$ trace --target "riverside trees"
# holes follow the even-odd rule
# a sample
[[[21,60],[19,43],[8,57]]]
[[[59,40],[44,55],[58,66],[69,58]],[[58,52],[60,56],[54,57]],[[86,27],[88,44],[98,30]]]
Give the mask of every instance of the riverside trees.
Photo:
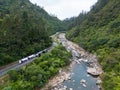
[[[60,68],[62,68],[62,67],[70,64],[70,63],[69,59],[71,58],[71,54],[70,53],[66,51],[64,47],[60,45],[60,46],[55,47],[52,51],[42,55],[41,57],[35,59],[32,63],[21,69],[17,70],[13,70],[8,73],[9,77],[9,79],[10,83],[8,85],[4,84],[4,89],[2,90],[6,90],[6,88],[11,88],[13,90],[22,90],[20,89],[24,90],[28,89],[31,90],[39,88],[41,88],[48,80],[49,79],[53,76],[59,72]]]

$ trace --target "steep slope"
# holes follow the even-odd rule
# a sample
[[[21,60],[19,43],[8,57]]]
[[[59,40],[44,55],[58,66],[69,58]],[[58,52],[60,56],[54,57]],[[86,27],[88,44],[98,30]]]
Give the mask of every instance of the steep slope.
[[[55,17],[51,16],[42,8],[38,6],[34,5],[28,0],[0,0],[0,66],[3,65],[4,65],[17,60],[31,54],[36,52],[47,47],[51,45],[51,41],[49,37],[49,35],[50,35],[56,32],[59,28],[60,31],[62,28],[61,26],[62,22]]]
[[[89,13],[85,14],[84,19],[81,23],[81,21],[78,21],[75,25],[71,27],[71,29],[67,34],[67,36],[70,40],[74,41],[84,48],[90,52],[97,54],[99,61],[102,66],[105,72],[102,77],[101,75],[103,81],[102,86],[104,90],[119,90],[120,86],[119,82],[120,82],[120,44],[120,1],[116,0],[98,0],[98,2],[94,5]],[[78,18],[77,16],[76,19]]]

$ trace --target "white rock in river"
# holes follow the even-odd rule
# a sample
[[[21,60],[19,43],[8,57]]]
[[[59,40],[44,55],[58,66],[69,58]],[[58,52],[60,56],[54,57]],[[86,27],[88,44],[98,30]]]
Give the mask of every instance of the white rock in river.
[[[70,52],[72,49],[69,47],[67,47],[67,51]]]
[[[83,60],[82,58],[77,60],[80,62],[84,61]]]
[[[98,85],[103,82],[99,79],[98,79],[96,83]]]
[[[83,87],[87,87],[86,82],[87,81],[83,79],[79,82],[81,83]]]
[[[57,89],[60,90],[64,90],[62,89]]]
[[[87,74],[87,78],[88,77],[91,75]]]
[[[72,81],[75,82],[75,80]]]
[[[79,55],[77,51],[76,50],[72,50],[72,55],[76,57],[79,57]]]
[[[84,62],[88,62],[88,60],[87,59],[83,59]]]
[[[64,89],[67,89],[67,86],[64,86]]]
[[[58,90],[58,88],[54,88],[54,90]]]
[[[79,82],[83,83],[86,83],[86,80],[83,79]]]
[[[87,87],[86,84],[81,84],[84,86],[82,87]]]
[[[87,71],[89,74],[94,75],[99,75],[99,74],[95,68],[88,68]]]
[[[69,90],[73,90],[73,88],[69,88]]]

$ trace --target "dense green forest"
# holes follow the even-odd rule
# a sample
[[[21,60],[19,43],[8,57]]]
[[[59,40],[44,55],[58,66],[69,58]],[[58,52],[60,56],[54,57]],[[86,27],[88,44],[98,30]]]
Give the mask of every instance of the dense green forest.
[[[57,31],[62,31],[67,30],[67,38],[75,42],[86,50],[97,55],[99,61],[104,71],[104,73],[101,77],[103,82],[102,83],[102,89],[105,90],[119,90],[120,88],[120,0],[98,0],[98,2],[93,6],[92,6],[90,11],[88,12],[84,12],[80,13],[78,17],[74,17],[66,19],[63,22],[59,20],[56,16],[49,15],[42,7],[32,4],[29,0],[0,0],[0,66],[16,61],[31,54],[35,53],[43,49],[48,47],[52,44],[52,40],[49,36],[53,34]],[[41,56],[40,58],[36,58],[36,60],[30,64],[26,66],[26,67],[19,70],[14,70],[9,72],[9,81],[7,78],[6,82],[7,83],[3,85],[4,89],[2,90],[24,90],[28,89],[31,90],[42,87],[48,80],[49,78],[57,73],[60,68],[64,66],[69,64],[68,58],[70,58],[70,54],[69,52],[63,50],[65,49],[61,46],[60,46],[51,51],[51,52]]]
[[[50,46],[52,42],[49,36],[57,31],[64,30],[63,26],[62,28],[62,23],[57,17],[49,15],[44,9],[38,6],[33,4],[28,0],[0,0],[0,66],[3,65],[13,62],[28,55],[35,53],[45,48]]]
[[[38,58],[37,58],[31,63],[23,68],[22,68],[18,70],[12,70],[8,73],[9,77],[9,79],[7,79],[3,85],[0,84],[1,85],[1,89],[4,90],[38,90],[38,88],[40,88],[53,76],[57,74],[62,67],[70,64],[70,60],[69,59],[71,58],[71,54],[65,50],[66,49],[62,46],[60,45],[56,47],[52,50],[52,51],[45,54]]]
[[[103,90],[119,90],[120,88],[120,1],[118,0],[98,0],[98,2],[92,7],[90,12],[86,13],[82,13],[77,17],[65,20],[64,23],[67,23],[68,27],[70,30],[67,34],[67,38],[77,43],[82,47],[90,52],[91,52],[97,55],[99,61],[104,71],[104,73],[101,77],[103,81],[102,86]]]

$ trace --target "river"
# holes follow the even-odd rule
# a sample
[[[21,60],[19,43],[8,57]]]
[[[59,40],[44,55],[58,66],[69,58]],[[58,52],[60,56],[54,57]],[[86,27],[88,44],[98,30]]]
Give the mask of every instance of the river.
[[[80,47],[76,44],[70,41],[65,38],[65,33],[61,33],[52,38],[56,39],[57,43],[61,43],[66,49],[67,51],[72,53],[72,57],[71,61],[72,61],[69,67],[68,66],[69,70],[64,70],[64,68],[60,70],[59,74],[55,76],[55,77],[50,80],[49,80],[48,84],[46,84],[45,88],[41,89],[42,90],[99,90],[100,86],[96,84],[98,80],[98,78],[96,78],[90,75],[87,70],[88,70],[89,64],[88,66],[89,62],[88,64],[89,61],[92,62],[92,68],[96,69],[96,71],[94,72],[98,72],[100,73],[92,73],[95,74],[100,74],[102,73],[102,69],[99,67],[99,63],[97,63],[97,60],[94,55],[90,54]]]
[[[73,60],[75,63],[72,67],[70,71],[71,75],[70,77],[72,78],[69,80],[65,80],[62,84],[66,89],[67,90],[99,90],[98,85],[96,85],[96,79],[92,76],[87,73],[87,69],[88,67],[87,62],[83,61],[85,60],[88,61],[87,58],[85,58],[86,53],[85,52],[83,49],[81,49],[82,53],[80,52],[79,54],[79,51],[72,42],[70,42],[65,38],[65,34],[60,34],[59,36],[60,40],[59,40],[62,44],[67,50],[72,52]],[[80,63],[78,59],[81,59],[81,61]]]
[[[87,70],[86,66],[87,67],[85,63],[83,62],[82,62],[79,64],[75,63],[72,68],[71,73],[71,79],[69,80],[67,80],[62,83],[64,87],[65,86],[68,88],[65,90],[69,90],[71,88],[74,90],[99,90],[98,86],[96,84],[96,79],[91,76],[88,74],[87,74],[86,70]],[[85,80],[86,82],[86,87],[83,86],[80,82],[81,80]]]

